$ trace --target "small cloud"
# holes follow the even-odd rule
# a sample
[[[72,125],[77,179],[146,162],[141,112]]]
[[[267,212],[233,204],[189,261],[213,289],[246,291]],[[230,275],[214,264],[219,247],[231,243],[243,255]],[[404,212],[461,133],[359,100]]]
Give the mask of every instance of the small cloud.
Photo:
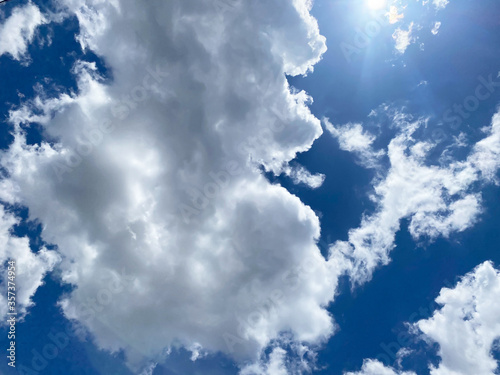
[[[346,151],[354,153],[358,156],[360,164],[367,168],[375,168],[379,165],[379,160],[384,154],[384,152],[380,150],[376,151],[373,147],[373,143],[376,138],[374,135],[364,130],[362,125],[350,123],[340,126],[335,126],[329,122],[329,118],[324,118],[323,122],[326,128],[331,135],[338,140],[340,149]]]
[[[437,35],[439,31],[440,25],[441,27],[441,22],[435,22],[434,26],[431,31],[433,33],[431,34]]]
[[[433,2],[434,6],[438,9],[444,9],[446,7],[449,2],[449,0],[433,0]]]
[[[299,184],[304,184],[308,186],[313,189],[321,187],[325,179],[325,174],[311,174],[305,167],[298,165],[293,167],[287,165],[284,169],[284,174],[291,178],[294,184],[298,185]]]
[[[389,19],[389,23],[391,24],[395,24],[396,23],[400,20],[404,18],[404,14],[402,13],[400,14],[397,7],[395,6],[391,6],[389,11],[387,14]]]
[[[396,29],[392,36],[396,43],[395,42],[395,46],[396,50],[401,54],[404,54],[407,48],[413,41],[412,33],[413,29],[413,21],[409,26],[408,30],[404,30],[400,28]]]

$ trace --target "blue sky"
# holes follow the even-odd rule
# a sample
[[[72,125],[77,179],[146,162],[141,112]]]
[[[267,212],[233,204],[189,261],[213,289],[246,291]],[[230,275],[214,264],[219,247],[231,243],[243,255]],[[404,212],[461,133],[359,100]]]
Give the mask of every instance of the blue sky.
[[[17,260],[17,310],[15,363],[6,358],[0,361],[0,374],[101,374],[382,375],[495,375],[500,358],[499,185],[500,152],[499,3],[493,0],[357,1],[316,0],[311,9],[308,1],[153,1],[143,4],[131,1],[63,0],[47,2],[13,0],[0,6],[0,167],[1,307],[0,345],[8,352],[7,298],[7,260]]]

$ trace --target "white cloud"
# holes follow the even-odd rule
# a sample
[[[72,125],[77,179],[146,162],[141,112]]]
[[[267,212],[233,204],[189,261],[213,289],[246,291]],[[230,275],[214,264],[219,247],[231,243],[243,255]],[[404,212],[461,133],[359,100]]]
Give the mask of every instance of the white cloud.
[[[474,271],[464,276],[454,289],[443,288],[436,302],[442,306],[430,319],[418,321],[415,325],[424,333],[426,338],[439,344],[438,356],[442,357],[438,367],[431,366],[431,375],[466,375],[471,374],[494,375],[499,364],[491,355],[491,351],[494,341],[500,337],[500,322],[498,318],[500,313],[500,272],[494,268],[490,262],[485,262],[477,267]]]
[[[500,112],[497,112],[494,116],[490,127],[485,129],[487,136],[476,144],[472,154],[469,158],[469,162],[479,171],[484,179],[494,182],[498,184],[497,172],[500,167]]]
[[[433,2],[434,6],[438,9],[443,9],[448,5],[449,1],[450,0],[433,0]]]
[[[366,360],[363,364],[361,371],[357,372],[352,372],[344,373],[344,375],[415,375],[415,372],[402,372],[386,366],[382,363],[376,360]]]
[[[374,193],[372,198],[378,207],[374,213],[364,216],[360,226],[349,231],[349,240],[336,242],[331,248],[331,259],[348,258],[352,264],[349,273],[354,283],[362,283],[369,280],[374,269],[379,265],[387,264],[390,260],[389,253],[394,247],[395,234],[399,231],[401,218],[409,219],[409,231],[415,239],[434,239],[439,236],[448,237],[455,232],[460,232],[472,226],[477,220],[481,211],[481,194],[473,187],[476,182],[487,183],[497,182],[495,177],[499,167],[500,141],[500,115],[496,114],[486,137],[474,146],[468,158],[462,162],[452,161],[443,166],[428,164],[427,155],[435,146],[431,143],[414,140],[413,135],[418,128],[425,124],[427,120],[407,121],[402,113],[395,113],[394,121],[400,129],[400,134],[391,141],[387,149],[390,166],[387,171],[380,169],[379,174],[374,181]]]
[[[268,363],[262,364],[256,364],[250,365],[246,367],[241,371],[241,375],[289,375],[285,362],[286,358],[286,352],[283,348],[275,347],[269,356],[269,360]]]
[[[500,311],[500,272],[494,268],[491,262],[484,262],[463,277],[459,283],[453,288],[442,288],[436,302],[443,307],[434,312],[430,318],[421,320],[409,326],[412,334],[420,334],[422,338],[430,343],[437,343],[439,347],[438,354],[441,360],[438,366],[430,365],[430,375],[468,375],[472,374],[491,375],[496,374],[499,364],[491,354],[495,341],[500,338],[500,322],[498,318]],[[344,375],[410,375],[414,372],[404,372],[383,365],[379,360],[364,360],[362,370],[358,372],[349,372]],[[411,355],[411,351],[403,347],[400,351],[405,351],[405,355]]]
[[[397,28],[394,32],[392,36],[395,41],[395,48],[400,54],[404,54],[407,48],[414,40],[413,35],[412,37],[413,27],[413,22],[409,25],[408,30],[400,29],[402,28]]]
[[[60,259],[56,252],[48,250],[43,246],[36,254],[31,251],[28,236],[18,237],[12,234],[15,225],[19,224],[20,220],[16,216],[5,209],[4,205],[0,204],[0,281],[1,279],[0,288],[1,292],[0,297],[0,319],[4,325],[7,318],[8,308],[7,293],[9,285],[16,285],[14,290],[9,289],[15,297],[15,310],[18,314],[17,319],[22,318],[25,314],[28,307],[32,305],[31,298],[42,283],[43,279],[47,272],[51,271],[55,265]],[[14,274],[8,272],[11,266],[6,261],[15,261],[14,270]],[[9,280],[9,276],[14,278]]]
[[[80,27],[79,43],[101,56],[113,73],[114,81],[104,85],[92,64],[78,63],[72,72],[78,77],[79,94],[34,98],[10,115],[15,128],[15,141],[1,156],[0,162],[9,174],[2,182],[1,199],[28,206],[31,216],[43,224],[42,239],[57,246],[63,259],[60,268],[63,280],[77,287],[60,302],[66,316],[90,330],[99,346],[112,352],[124,348],[131,367],[146,369],[173,346],[195,348],[198,353],[223,351],[240,361],[259,359],[262,350],[283,331],[290,332],[296,341],[319,345],[335,331],[333,321],[325,307],[333,298],[339,271],[336,264],[324,260],[316,244],[320,234],[319,220],[311,209],[282,187],[271,185],[260,173],[259,166],[280,175],[298,152],[307,151],[322,132],[320,122],[310,113],[305,92],[290,92],[285,75],[308,73],[327,48],[309,11],[310,1],[268,1],[238,2],[222,11],[215,1],[135,1],[67,0],[65,13],[77,15]],[[39,122],[53,142],[27,146],[21,122]],[[312,177],[299,172],[295,177],[310,181]]]
[[[325,179],[325,174],[311,174],[307,169],[299,165],[294,166],[288,166],[284,167],[284,173],[291,178],[294,184],[304,184],[308,186],[313,189],[321,187]]]
[[[441,22],[437,21],[434,25],[431,31],[433,33],[431,34],[437,35],[441,26]]]
[[[389,11],[387,14],[389,21],[390,24],[394,24],[398,22],[404,18],[404,13],[399,13],[400,10],[395,6],[390,6]],[[404,9],[405,8],[401,9],[404,10]]]
[[[340,149],[345,151],[352,152],[358,156],[361,164],[369,168],[373,168],[377,166],[380,158],[385,154],[382,150],[376,151],[373,149],[372,145],[376,138],[375,136],[364,130],[361,124],[355,124],[349,123],[342,126],[335,126],[330,123],[329,119],[325,118],[323,122],[326,128],[334,138],[338,140]]]
[[[424,159],[431,145],[413,141],[410,129],[392,141],[387,152],[392,168],[374,189],[379,210],[349,235],[350,243],[336,243],[329,261],[324,260],[316,244],[320,234],[319,221],[313,211],[285,189],[271,184],[261,175],[260,166],[277,174],[290,171],[288,164],[300,152],[307,151],[322,132],[320,123],[306,106],[310,99],[304,92],[291,92],[284,74],[307,74],[327,48],[314,20],[309,14],[309,0],[236,2],[222,12],[219,1],[139,1],[64,0],[68,14],[76,14],[80,24],[79,43],[102,57],[113,74],[114,81],[105,85],[92,64],[80,62],[72,70],[78,79],[79,94],[34,98],[10,115],[16,137],[9,149],[0,153],[0,163],[9,176],[1,181],[0,200],[28,206],[31,217],[43,223],[42,239],[58,246],[63,281],[77,287],[60,302],[65,314],[89,330],[100,347],[112,351],[124,349],[131,367],[149,372],[173,346],[184,346],[195,354],[223,351],[242,363],[250,361],[270,375],[285,373],[284,349],[275,349],[265,365],[260,360],[263,350],[288,331],[296,341],[313,345],[322,343],[335,332],[334,322],[325,307],[333,300],[338,276],[354,256],[353,278],[364,281],[376,265],[387,261],[401,217],[412,217],[412,235],[446,235],[470,226],[479,211],[479,195],[467,190],[480,173],[483,179],[494,180],[497,127],[479,144],[468,162],[444,168],[425,166]],[[329,129],[344,149],[374,158],[384,151],[372,151],[373,137],[357,125]],[[39,122],[52,142],[28,146],[20,123]],[[317,178],[303,171],[292,172],[297,180],[318,186]],[[46,261],[37,280],[54,265],[55,256]],[[436,221],[436,234],[425,226],[427,217]]]
[[[273,347],[268,355],[263,355],[259,361],[245,366],[241,371],[240,375],[299,375],[312,372],[316,368],[315,365],[317,354],[307,346],[296,343],[290,342],[289,337],[282,337],[282,343],[289,345],[288,351],[278,346]]]
[[[42,15],[38,7],[30,2],[26,5],[22,7],[15,7],[11,15],[0,25],[0,56],[4,54],[9,54],[14,60],[20,60],[26,57],[28,45],[32,42],[37,28],[41,25],[47,22],[46,16]]]

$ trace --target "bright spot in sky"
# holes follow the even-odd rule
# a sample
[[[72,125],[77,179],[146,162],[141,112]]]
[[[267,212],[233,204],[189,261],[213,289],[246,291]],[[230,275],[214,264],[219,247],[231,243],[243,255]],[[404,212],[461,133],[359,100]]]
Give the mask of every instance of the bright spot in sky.
[[[384,8],[386,4],[386,0],[366,0],[369,8],[376,10]]]

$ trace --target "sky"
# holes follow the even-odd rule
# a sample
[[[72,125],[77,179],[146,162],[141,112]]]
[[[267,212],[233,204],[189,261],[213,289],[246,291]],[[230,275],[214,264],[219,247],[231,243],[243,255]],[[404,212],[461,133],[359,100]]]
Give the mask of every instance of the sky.
[[[141,2],[129,0],[13,0],[0,4],[0,321],[0,375],[198,375],[491,375],[500,374],[500,234],[500,104],[500,2],[492,0],[156,0]]]

